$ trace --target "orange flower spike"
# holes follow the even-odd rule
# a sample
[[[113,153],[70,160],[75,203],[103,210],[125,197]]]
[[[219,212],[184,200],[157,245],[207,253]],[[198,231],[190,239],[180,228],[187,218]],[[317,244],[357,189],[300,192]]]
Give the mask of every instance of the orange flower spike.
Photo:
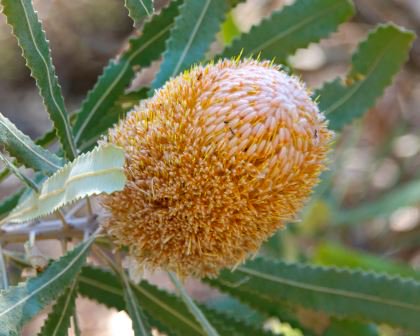
[[[103,204],[109,213],[105,226],[118,243],[128,246],[132,255],[140,264],[153,269],[158,267],[177,272],[180,276],[192,275],[200,277],[217,275],[221,268],[235,266],[257,251],[261,244],[287,221],[293,219],[317,183],[325,162],[332,134],[327,128],[327,123],[301,82],[282,71],[275,64],[251,60],[239,61],[225,60],[215,64],[195,67],[171,80],[150,99],[133,111],[110,132],[107,140],[125,149],[127,183],[123,191],[104,196]]]

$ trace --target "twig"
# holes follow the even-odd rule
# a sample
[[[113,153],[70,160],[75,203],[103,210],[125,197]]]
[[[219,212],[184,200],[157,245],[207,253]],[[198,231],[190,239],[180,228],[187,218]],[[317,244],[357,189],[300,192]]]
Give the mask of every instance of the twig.
[[[7,289],[8,287],[8,282],[7,271],[5,261],[3,256],[3,252],[1,244],[0,245],[0,270],[2,282],[2,287],[3,289]]]
[[[199,308],[188,294],[176,275],[171,272],[168,272],[169,277],[172,282],[178,291],[181,297],[188,308],[193,315],[200,324],[205,332],[210,336],[219,336],[218,332],[215,329],[209,322],[205,316]]]

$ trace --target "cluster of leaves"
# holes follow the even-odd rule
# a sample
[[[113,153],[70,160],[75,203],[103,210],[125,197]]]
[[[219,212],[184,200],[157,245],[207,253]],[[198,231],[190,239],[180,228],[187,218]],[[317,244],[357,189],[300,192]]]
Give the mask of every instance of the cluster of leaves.
[[[362,263],[363,257],[355,258],[361,263],[356,265],[340,258],[342,268],[283,262],[260,258],[251,261],[233,271],[223,271],[218,278],[204,281],[226,293],[222,300],[205,304],[195,304],[176,280],[182,300],[144,281],[137,284],[131,281],[119,265],[110,261],[110,270],[95,268],[86,264],[86,258],[96,239],[95,233],[61,258],[53,262],[40,274],[19,285],[8,287],[3,258],[0,262],[4,290],[0,294],[0,335],[18,335],[25,323],[50,304],[55,303],[39,335],[66,335],[72,318],[75,314],[75,298],[81,295],[128,313],[132,319],[136,335],[151,335],[152,326],[171,335],[257,335],[270,334],[262,328],[268,317],[275,317],[308,335],[315,334],[314,328],[306,323],[299,312],[302,308],[322,314],[331,321],[323,335],[379,335],[375,324],[385,324],[420,333],[420,277],[412,272],[386,266],[376,269],[394,276],[347,268],[353,266],[371,269]],[[156,14],[151,0],[125,1],[128,12],[138,27],[146,20],[139,34],[131,38],[125,51],[106,66],[102,74],[77,111],[69,117],[55,72],[45,34],[30,0],[1,0],[3,12],[12,28],[55,128],[34,142],[0,113],[0,138],[2,145],[15,160],[0,156],[7,168],[0,174],[0,180],[13,173],[22,180],[24,188],[0,202],[0,215],[3,223],[28,221],[57,211],[64,206],[90,195],[119,190],[124,186],[123,162],[124,156],[120,149],[105,144],[93,149],[102,134],[137,103],[174,76],[198,62],[205,62],[208,49],[229,13],[241,1],[227,0],[174,0]],[[324,85],[315,94],[333,129],[338,131],[372,107],[406,59],[414,37],[412,33],[392,24],[377,26],[359,46],[352,59],[352,66],[345,80],[337,79]],[[328,36],[355,13],[351,0],[297,0],[294,4],[274,13],[248,32],[240,35],[216,57],[254,56],[283,62],[297,50]],[[147,67],[162,56],[163,60],[152,85],[131,93],[127,89],[139,68]],[[20,166],[31,168],[36,172],[34,181],[21,173]],[[58,139],[61,149],[55,154],[44,148]],[[28,262],[15,257],[10,260],[21,266]],[[355,216],[363,217],[369,211],[360,209]],[[320,252],[322,262],[328,263],[328,258]],[[419,197],[417,187],[410,199]]]

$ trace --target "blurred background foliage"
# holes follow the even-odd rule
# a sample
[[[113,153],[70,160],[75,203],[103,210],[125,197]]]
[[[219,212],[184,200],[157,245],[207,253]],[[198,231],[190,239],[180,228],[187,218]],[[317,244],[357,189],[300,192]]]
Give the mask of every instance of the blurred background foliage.
[[[337,138],[330,158],[331,166],[301,215],[300,220],[274,235],[264,246],[261,253],[267,256],[289,260],[298,260],[381,271],[420,279],[420,64],[420,42],[417,38],[408,62],[373,109],[362,118],[344,129]],[[34,4],[42,20],[51,44],[52,54],[67,106],[73,111],[94,83],[109,59],[125,48],[128,37],[134,32],[122,0],[35,0]],[[351,54],[358,43],[376,23],[392,21],[420,34],[420,0],[356,0],[357,14],[353,20],[340,26],[340,30],[320,43],[298,51],[289,61],[290,68],[304,80],[312,90],[323,83],[347,72]],[[0,15],[0,111],[12,120],[21,130],[35,138],[52,127],[35,87],[4,17]],[[217,42],[212,47],[213,53],[222,49],[222,44],[228,44],[241,31],[245,31],[275,10],[294,1],[278,0],[252,0],[240,5],[228,16]],[[103,307],[94,309],[105,325],[97,327],[98,319],[84,322],[87,335],[113,335],[122,330],[125,313],[111,312]],[[137,87],[150,82],[158,64],[154,64],[140,73],[132,85]],[[196,297],[218,299],[214,293],[191,282],[191,290]],[[10,176],[0,191],[0,197],[7,195],[18,183]],[[324,330],[323,317],[302,311],[303,320],[315,319]],[[285,330],[277,321],[270,321],[272,330]],[[81,312],[91,309],[90,303],[85,298]],[[334,335],[334,323],[329,320],[330,335]],[[155,7],[159,8],[167,2],[155,0]],[[226,302],[227,309],[234,309],[234,302]],[[392,330],[384,329],[384,335],[395,335]],[[155,280],[165,285],[158,275]],[[30,335],[30,326],[26,332]]]

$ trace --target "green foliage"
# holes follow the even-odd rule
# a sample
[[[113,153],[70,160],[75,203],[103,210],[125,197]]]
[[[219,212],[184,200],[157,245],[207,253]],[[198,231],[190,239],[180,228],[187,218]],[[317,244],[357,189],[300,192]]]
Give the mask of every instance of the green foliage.
[[[19,190],[13,194],[7,197],[6,197],[0,201],[0,217],[2,217],[6,215],[14,208],[15,208],[19,201],[22,195],[23,191],[24,190]]]
[[[353,321],[343,320],[334,319],[333,321],[324,334],[324,336],[333,336],[337,335],[344,336],[355,336],[353,335],[362,336],[379,336],[378,330],[374,325],[357,322]]]
[[[64,101],[52,62],[48,43],[41,25],[33,8],[31,0],[2,0],[3,12],[6,15],[8,24],[10,24],[21,48],[28,67],[37,84],[47,110],[53,122],[67,158],[71,160],[77,155],[71,129],[68,115],[65,108]]]
[[[166,51],[163,56],[163,61],[161,65],[160,70],[152,84],[152,88],[156,89],[160,87],[168,80],[202,59],[210,44],[215,38],[216,33],[220,30],[228,6],[225,0],[205,0],[201,1],[191,0],[185,0],[183,5],[180,8],[180,12],[171,31],[167,44]]]
[[[125,89],[133,79],[135,74],[133,67],[136,66],[146,67],[150,65],[152,61],[156,60],[164,50],[166,40],[169,35],[169,31],[173,24],[174,19],[178,13],[178,7],[181,1],[177,0],[172,2],[167,8],[162,10],[161,14],[152,16],[145,25],[141,35],[131,39],[129,48],[117,59],[111,61],[99,78],[93,89],[88,94],[86,98],[83,102],[74,127],[75,138],[79,148],[86,139],[86,133],[93,132],[89,129],[95,129],[98,123],[115,103],[123,93]],[[119,119],[115,118],[114,122]]]
[[[75,305],[77,289],[77,281],[73,281],[69,288],[61,295],[53,306],[51,312],[48,316],[38,336],[67,336],[70,323],[71,316],[75,313]]]
[[[155,326],[171,335],[205,335],[200,326],[194,319],[181,301],[174,296],[151,285],[143,281],[137,285],[131,284],[134,292],[145,313],[150,321],[155,321],[150,324]],[[106,305],[120,310],[125,308],[125,304],[123,296],[123,291],[119,280],[116,276],[109,272],[96,268],[85,266],[80,274],[78,278],[79,284],[79,292],[84,296]],[[247,324],[246,321],[235,320],[212,310],[202,305],[198,305],[221,335],[243,335],[249,333],[253,335],[264,335],[265,333],[254,328]]]
[[[63,165],[63,161],[55,155],[34,143],[29,137],[24,134],[9,120],[0,113],[0,140],[5,149],[21,163],[30,168],[49,174],[53,173]]]
[[[23,183],[30,188],[31,188],[35,191],[39,191],[35,183],[28,178],[22,173],[19,170],[15,165],[2,154],[0,152],[0,161],[4,161],[3,162],[10,171],[12,171],[15,176]]]
[[[342,336],[350,335],[375,336],[382,334],[376,324],[386,324],[420,333],[420,286],[418,273],[409,267],[332,245],[317,246],[314,259],[300,251],[291,256],[284,252],[290,244],[282,234],[280,247],[280,234],[266,246],[274,259],[287,257],[311,260],[315,265],[256,259],[236,268],[234,272],[223,271],[218,278],[204,281],[228,294],[205,303],[196,303],[188,294],[178,279],[170,275],[181,298],[160,289],[145,281],[135,284],[109,259],[113,273],[84,264],[96,235],[88,235],[99,222],[88,204],[86,217],[78,217],[75,203],[83,197],[121,190],[125,184],[123,150],[108,144],[92,149],[109,128],[170,79],[196,63],[208,60],[210,47],[219,33],[227,47],[216,57],[260,57],[281,63],[298,50],[327,37],[355,13],[351,0],[298,0],[267,18],[241,35],[230,10],[242,0],[173,0],[157,14],[152,0],[125,0],[124,4],[136,27],[144,26],[129,41],[127,47],[107,65],[77,111],[69,119],[50,54],[48,42],[30,0],[0,0],[8,22],[11,26],[55,128],[34,142],[0,113],[0,141],[3,148],[13,157],[13,161],[0,154],[6,166],[0,173],[0,182],[12,172],[26,184],[25,188],[0,201],[0,223],[16,223],[37,219],[60,209],[64,213],[63,222],[52,220],[13,225],[16,241],[33,241],[49,231],[58,222],[61,229],[56,234],[65,250],[69,238],[85,239],[82,243],[34,277],[0,292],[0,335],[19,335],[23,325],[56,299],[39,335],[67,335],[70,320],[75,314],[75,302],[77,293],[119,310],[126,310],[133,322],[135,335],[151,335],[151,326],[171,335],[267,335],[263,328],[268,317],[278,317],[281,328],[288,324],[305,335]],[[338,130],[365,113],[383,93],[407,58],[415,35],[392,24],[380,25],[361,43],[353,57],[351,69],[344,80],[338,79],[326,84],[315,94],[333,129]],[[419,203],[419,180],[414,180],[366,204],[352,208],[332,209],[328,219],[335,224],[351,224],[389,215],[400,207]],[[127,92],[138,71],[161,59],[160,68],[150,86]],[[328,322],[321,334],[301,317],[302,309]],[[414,279],[405,279],[345,268],[348,267],[377,271]],[[58,138],[64,148],[55,154],[44,148],[55,143]],[[326,193],[330,180],[326,180],[315,192],[317,199]],[[33,181],[19,171],[20,165],[35,170]],[[17,256],[1,246],[0,251],[7,263]],[[10,231],[0,231],[0,244],[11,242],[2,236]],[[32,266],[21,258],[16,264],[20,267]],[[84,221],[83,227],[73,238],[70,233],[79,229],[78,225]],[[316,262],[342,268],[316,266]],[[305,219],[314,220],[316,209]],[[107,241],[101,237],[100,244],[106,245]],[[0,273],[8,268],[2,263]],[[66,165],[62,155],[70,161]]]
[[[139,25],[144,18],[152,15],[154,10],[153,5],[153,0],[124,0],[125,6],[127,8],[129,15],[133,20],[136,25]]]
[[[279,62],[284,62],[288,56],[292,54],[299,48],[306,47],[309,43],[318,41],[336,30],[339,24],[349,19],[354,14],[354,9],[351,3],[347,0],[300,0],[278,12],[277,12],[257,26],[254,26],[249,33],[242,35],[237,39],[224,51],[220,57],[234,57],[242,53],[243,56],[260,56],[265,59],[274,59]]]
[[[395,262],[366,253],[364,253],[343,247],[336,244],[324,243],[317,247],[314,253],[314,262],[324,265],[328,265],[340,267],[347,267],[386,273],[392,275],[398,275],[402,277],[413,278],[420,282],[420,272],[416,271],[411,267],[401,263]]]
[[[224,271],[212,284],[235,288],[252,292],[258,296],[270,298],[274,302],[280,303],[286,301],[325,312],[337,316],[376,321],[380,323],[385,323],[419,332],[420,328],[420,322],[418,316],[420,309],[420,283],[395,277],[391,278],[383,275],[315,266],[270,261],[259,258],[238,267],[235,272]]]
[[[37,314],[52,301],[66,288],[73,282],[75,277],[80,270],[85,261],[87,254],[95,236],[78,246],[61,258],[51,264],[46,270],[36,277],[32,278],[24,283],[9,288],[0,292],[0,324],[2,327],[0,331],[1,336],[19,335],[21,327],[28,321]]]
[[[415,180],[411,182],[396,188],[392,193],[388,193],[376,200],[351,209],[341,209],[335,214],[334,219],[336,223],[342,223],[351,224],[360,223],[378,216],[383,217],[387,216],[399,208],[406,206],[413,205],[420,202],[420,180]]]
[[[133,291],[130,283],[126,275],[124,269],[120,273],[122,281],[123,287],[123,292],[124,298],[126,305],[126,309],[132,321],[133,329],[136,335],[140,335],[151,336],[151,331],[149,325],[148,325],[146,316],[144,314],[143,309],[139,304],[137,299]]]
[[[124,156],[124,152],[120,149],[111,145],[105,145],[98,147],[91,152],[79,156],[72,162],[67,164],[44,182],[40,188],[39,193],[34,192],[28,197],[5,218],[1,223],[10,222],[20,222],[30,220],[51,213],[64,205],[68,204],[84,197],[101,193],[109,193],[123,189],[125,182],[125,176],[123,172]]]
[[[378,97],[382,95],[385,89],[391,82],[393,78],[407,58],[415,36],[414,34],[392,24],[382,25],[370,33],[366,40],[361,43],[352,60],[352,67],[344,82],[338,78],[332,82],[328,83],[320,90],[315,93],[320,99],[319,107],[325,113],[330,122],[329,126],[335,130],[339,130],[346,124],[350,122],[355,118],[359,117],[371,107],[372,107]]]

